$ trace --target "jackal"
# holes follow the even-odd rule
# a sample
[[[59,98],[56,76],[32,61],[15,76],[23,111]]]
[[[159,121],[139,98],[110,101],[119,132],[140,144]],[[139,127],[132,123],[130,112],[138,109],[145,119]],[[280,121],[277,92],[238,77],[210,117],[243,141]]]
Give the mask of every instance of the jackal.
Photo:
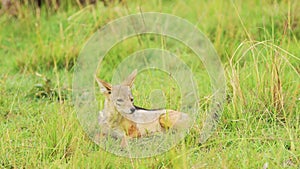
[[[134,70],[121,84],[117,85],[112,85],[100,79],[96,78],[98,84],[101,92],[105,97],[104,109],[100,111],[98,120],[102,131],[102,135],[109,135],[113,137],[122,139],[122,144],[127,144],[125,138],[125,137],[134,138],[148,136],[154,133],[161,133],[167,130],[172,129],[178,130],[182,129],[186,129],[189,125],[191,120],[188,114],[180,112],[174,110],[164,109],[159,109],[153,110],[141,108],[134,105],[134,98],[132,94],[131,89],[134,80],[137,74],[137,70]]]

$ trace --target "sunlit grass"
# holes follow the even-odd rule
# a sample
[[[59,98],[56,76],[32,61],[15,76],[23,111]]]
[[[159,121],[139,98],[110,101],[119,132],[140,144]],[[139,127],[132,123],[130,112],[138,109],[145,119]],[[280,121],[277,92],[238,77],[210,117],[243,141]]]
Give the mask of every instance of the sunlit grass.
[[[300,167],[300,63],[300,46],[299,42],[300,32],[300,4],[296,1],[244,1],[240,2],[218,1],[174,1],[163,0],[159,1],[131,1],[124,4],[111,5],[106,7],[100,3],[94,7],[81,8],[71,3],[56,12],[42,9],[40,14],[29,8],[22,8],[18,16],[0,15],[0,122],[0,166],[6,168],[149,168],[262,168],[264,164],[268,163],[269,168]],[[207,142],[198,145],[198,139],[203,119],[198,119],[199,123],[192,127],[189,135],[178,145],[165,154],[145,159],[131,159],[118,157],[103,150],[90,140],[81,127],[77,118],[71,96],[73,69],[80,51],[90,36],[103,25],[114,19],[130,14],[149,11],[165,12],[182,17],[193,23],[211,39],[223,63],[227,80],[227,101],[218,127]],[[98,76],[108,81],[112,78],[114,69],[132,52],[150,47],[169,50],[179,56],[192,70],[199,89],[199,101],[201,117],[205,117],[204,113],[210,101],[211,95],[209,78],[200,60],[184,45],[169,38],[149,35],[144,35],[139,38],[128,39],[114,47],[103,61]],[[133,91],[138,105],[151,107],[150,96],[154,88],[164,90],[167,101],[166,106],[178,109],[178,88],[168,75],[158,71],[150,73],[145,71],[138,76]],[[48,92],[55,91],[55,95],[47,94],[37,97],[39,92]],[[51,83],[45,83],[47,78]]]

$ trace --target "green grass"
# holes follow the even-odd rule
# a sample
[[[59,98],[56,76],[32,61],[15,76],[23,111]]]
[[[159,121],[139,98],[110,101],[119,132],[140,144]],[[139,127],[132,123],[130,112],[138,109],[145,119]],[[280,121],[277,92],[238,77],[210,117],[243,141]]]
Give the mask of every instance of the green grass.
[[[128,1],[125,5],[116,4],[105,7],[100,3],[94,7],[80,8],[69,2],[56,12],[42,9],[40,15],[30,8],[23,7],[18,16],[0,15],[0,133],[0,167],[5,168],[262,168],[266,162],[270,168],[300,168],[300,162],[300,22],[300,4],[297,0],[277,1],[204,1],[191,0],[183,1],[155,0],[157,1]],[[208,141],[200,145],[197,143],[203,119],[198,119],[198,124],[193,127],[190,132],[181,143],[166,153],[146,159],[131,159],[116,156],[103,150],[89,139],[81,127],[76,117],[76,112],[71,99],[73,67],[81,50],[90,36],[103,25],[119,17],[140,12],[152,11],[170,13],[184,18],[193,23],[209,37],[221,58],[225,70],[227,82],[227,100],[219,125]],[[200,98],[199,103],[201,107],[199,113],[202,117],[210,101],[211,92],[208,76],[201,62],[188,48],[172,39],[151,35],[141,35],[141,44],[137,38],[128,39],[113,48],[100,66],[98,76],[109,81],[113,75],[113,71],[125,57],[135,51],[151,47],[166,49],[178,55],[192,70],[198,85]],[[178,100],[178,89],[169,76],[162,73],[145,71],[138,75],[133,92],[138,105],[151,107],[149,95],[154,88],[164,90],[168,106],[177,110],[180,106]],[[100,108],[104,104],[99,100]]]

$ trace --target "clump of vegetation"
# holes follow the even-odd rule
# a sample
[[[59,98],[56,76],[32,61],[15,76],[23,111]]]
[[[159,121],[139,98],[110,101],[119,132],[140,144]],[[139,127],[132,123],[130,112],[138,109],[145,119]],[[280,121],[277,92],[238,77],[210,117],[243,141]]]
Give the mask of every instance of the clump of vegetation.
[[[66,100],[67,98],[68,92],[71,90],[67,91],[69,90],[63,88],[59,89],[50,79],[43,75],[38,73],[36,73],[36,76],[40,77],[40,83],[35,84],[34,86],[29,93],[29,95],[27,96],[32,97],[38,99],[46,99],[62,101]]]

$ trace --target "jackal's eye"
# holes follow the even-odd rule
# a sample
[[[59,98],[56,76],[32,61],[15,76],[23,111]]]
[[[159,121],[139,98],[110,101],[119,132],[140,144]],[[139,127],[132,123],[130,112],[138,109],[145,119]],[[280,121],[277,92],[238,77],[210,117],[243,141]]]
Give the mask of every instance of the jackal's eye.
[[[132,98],[131,96],[130,101],[133,102],[134,100],[133,96]]]
[[[123,99],[117,99],[117,102],[123,102]]]

